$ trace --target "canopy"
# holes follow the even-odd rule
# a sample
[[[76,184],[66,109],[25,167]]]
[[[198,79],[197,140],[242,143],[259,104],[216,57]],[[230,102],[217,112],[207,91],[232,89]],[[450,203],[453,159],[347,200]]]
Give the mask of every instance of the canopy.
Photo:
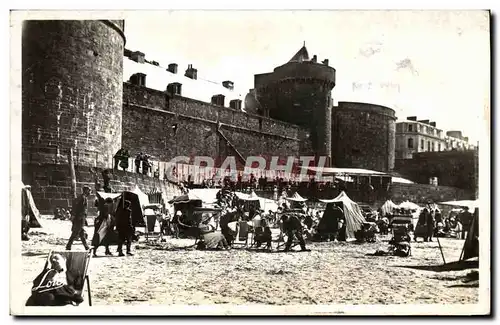
[[[329,200],[329,204],[342,203],[342,208],[346,222],[346,239],[355,239],[355,232],[361,229],[363,225],[366,221],[358,204],[350,199],[343,190],[337,197],[332,200]]]
[[[398,177],[392,177],[392,183],[396,183],[409,184],[414,184],[414,182],[410,180],[404,178]]]
[[[438,204],[447,205],[461,207],[468,207],[471,213],[472,212],[473,212],[475,208],[479,208],[479,200],[461,200],[459,201],[451,201],[441,202]]]
[[[240,192],[235,192],[235,194],[238,198],[239,199],[246,201],[258,201],[259,199],[259,198],[253,190],[250,194],[248,194]]]
[[[217,202],[217,193],[221,190],[219,189],[190,189],[189,192],[190,193],[197,197],[201,199],[203,203],[208,204],[212,204],[216,202]]]
[[[303,166],[301,167],[309,170],[322,173],[322,176],[327,176],[336,175],[334,176],[343,175],[350,175],[371,176],[389,176],[389,174],[381,172],[370,170],[365,169],[349,168],[335,168],[317,167],[313,167]]]
[[[384,216],[389,215],[387,214],[392,214],[394,209],[398,207],[397,206],[392,200],[387,200],[381,207],[381,215]]]
[[[308,200],[302,197],[296,192],[290,197],[286,198],[288,200],[296,202],[304,202]]]
[[[109,193],[97,191],[96,193],[99,199],[100,198],[106,200],[108,198],[112,198],[110,199],[114,200],[122,195],[122,193]]]
[[[405,201],[398,205],[397,204],[397,208],[401,209],[410,210],[416,210],[420,209],[420,206],[414,203],[409,201]]]
[[[138,196],[140,204],[141,204],[141,208],[149,204],[149,199],[148,195],[141,191],[139,187],[136,185],[135,189],[132,191],[130,192],[135,194]]]
[[[191,191],[187,194],[183,194],[185,195],[178,196],[168,202],[170,204],[190,203],[191,202],[198,201],[203,202],[203,200],[192,192]]]

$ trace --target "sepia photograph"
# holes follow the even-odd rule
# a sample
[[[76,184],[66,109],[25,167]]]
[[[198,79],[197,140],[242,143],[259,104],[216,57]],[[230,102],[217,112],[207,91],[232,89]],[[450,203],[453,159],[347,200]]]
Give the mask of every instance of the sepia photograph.
[[[47,11],[11,10],[10,15],[10,315],[50,315],[489,315],[491,311],[491,204],[490,191],[491,13],[487,10],[207,10]]]

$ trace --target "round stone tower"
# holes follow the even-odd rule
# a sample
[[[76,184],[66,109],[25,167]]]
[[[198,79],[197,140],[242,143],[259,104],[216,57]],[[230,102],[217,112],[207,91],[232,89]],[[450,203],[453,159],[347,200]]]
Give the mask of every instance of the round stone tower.
[[[125,41],[123,21],[101,20],[97,21],[85,20],[33,20],[24,22],[22,36],[22,158],[24,164],[58,164],[66,161],[69,148],[74,148],[76,163],[83,166],[93,166],[109,168],[114,154],[121,146],[123,71],[123,57]]]
[[[350,102],[339,102],[337,107],[333,108],[332,140],[333,164],[337,167],[370,169],[377,171],[389,171],[394,168],[395,158],[395,122],[396,120],[395,111],[387,107],[368,103]]]
[[[331,92],[335,85],[335,69],[328,65],[328,59],[319,64],[315,55],[311,60],[304,45],[288,63],[274,69],[274,72],[255,76],[256,96],[262,107],[264,114],[270,117],[302,126],[308,130],[313,152],[304,154],[311,154],[318,157],[327,156],[327,167],[332,157],[331,148],[331,129],[332,107]]]

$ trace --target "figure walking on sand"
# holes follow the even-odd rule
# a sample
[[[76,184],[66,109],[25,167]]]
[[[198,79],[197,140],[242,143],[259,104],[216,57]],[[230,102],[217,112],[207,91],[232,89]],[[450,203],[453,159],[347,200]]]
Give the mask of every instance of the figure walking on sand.
[[[124,242],[126,246],[127,255],[131,256],[134,255],[131,251],[131,246],[132,238],[135,233],[135,228],[133,224],[132,219],[131,202],[128,200],[124,200],[124,209],[121,209],[117,216],[116,221],[116,227],[119,237],[119,243],[117,251],[120,256],[124,256],[122,249]]]
[[[288,239],[285,247],[284,252],[290,251],[293,242],[293,238],[296,237],[298,240],[302,251],[311,251],[306,248],[305,242],[302,235],[302,225],[300,221],[297,216],[293,215],[282,215],[281,219],[283,227],[283,231],[287,234]]]
[[[72,232],[70,237],[66,246],[66,250],[71,250],[71,247],[74,240],[79,237],[80,238],[85,249],[89,251],[89,247],[86,241],[84,228],[86,221],[87,214],[88,208],[88,197],[91,192],[90,186],[84,186],[81,195],[76,198],[73,202],[72,209],[73,214],[72,223]]]

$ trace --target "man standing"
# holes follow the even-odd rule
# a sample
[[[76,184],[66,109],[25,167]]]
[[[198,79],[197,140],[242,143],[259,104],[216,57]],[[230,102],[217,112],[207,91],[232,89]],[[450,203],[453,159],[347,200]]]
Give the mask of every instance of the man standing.
[[[428,241],[432,242],[432,239],[434,231],[435,222],[434,213],[435,213],[434,210],[430,210],[427,214],[426,225],[427,231],[427,235],[424,241]]]
[[[302,225],[300,221],[297,216],[293,215],[288,215],[284,214],[281,218],[283,230],[287,235],[288,238],[284,252],[290,251],[294,237],[296,237],[298,240],[302,251],[311,251],[306,249],[305,242],[302,235]]]
[[[125,242],[126,245],[127,255],[132,256],[131,247],[132,238],[135,233],[135,228],[132,222],[131,206],[131,202],[125,199],[124,204],[124,208],[120,210],[119,215],[116,219],[116,227],[119,237],[119,244],[117,250],[119,256],[125,256],[122,251],[122,247]]]
[[[89,247],[86,242],[85,235],[84,226],[85,226],[88,208],[88,197],[91,192],[90,186],[84,186],[81,195],[74,199],[72,207],[72,212],[73,216],[72,221],[72,233],[66,246],[66,250],[71,250],[71,247],[74,240],[79,237],[81,239],[82,243],[86,250],[89,250]]]

